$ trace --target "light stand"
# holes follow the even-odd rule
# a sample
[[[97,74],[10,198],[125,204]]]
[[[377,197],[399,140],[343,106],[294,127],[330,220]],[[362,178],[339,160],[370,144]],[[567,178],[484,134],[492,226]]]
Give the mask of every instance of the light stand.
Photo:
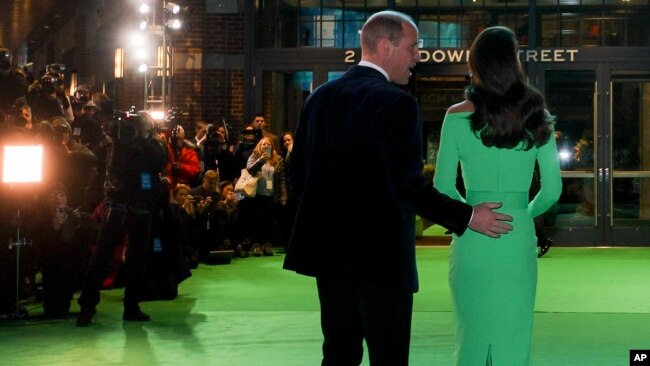
[[[18,189],[27,189],[42,181],[43,157],[43,145],[37,145],[33,146],[21,145],[19,146],[4,146],[2,164],[2,182],[12,188],[19,187]],[[15,318],[27,317],[27,314],[21,314],[20,309],[20,248],[32,243],[20,235],[21,223],[20,201],[17,206],[15,219],[16,233],[15,241],[10,238],[9,249],[16,249],[16,301]]]
[[[25,237],[21,239],[20,228],[20,206],[16,210],[16,241],[12,241],[10,238],[9,246],[9,250],[16,248],[16,295],[15,302],[16,310],[15,308],[14,318],[18,319],[19,318],[26,317],[27,313],[21,314],[20,309],[20,280],[21,282],[20,273],[20,248],[27,245],[32,245],[32,241],[30,239],[29,243]]]

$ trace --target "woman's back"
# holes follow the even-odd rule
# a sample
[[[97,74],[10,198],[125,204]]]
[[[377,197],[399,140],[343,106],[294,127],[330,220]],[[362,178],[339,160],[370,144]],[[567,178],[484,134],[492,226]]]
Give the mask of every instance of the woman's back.
[[[529,190],[538,149],[534,148],[524,151],[521,145],[513,149],[502,149],[494,147],[486,147],[476,135],[471,131],[469,119],[471,112],[459,112],[447,114],[442,133],[445,137],[442,143],[447,144],[453,144],[458,153],[458,159],[461,164],[466,191],[519,192],[528,192]],[[437,162],[436,170],[442,172],[447,171],[446,164],[452,164],[456,162],[443,159]],[[439,186],[436,180],[436,186],[445,192],[450,191],[450,187]],[[442,179],[440,183],[448,180]]]
[[[497,210],[513,216],[513,230],[496,240],[469,230],[461,236],[454,236],[451,247],[449,280],[454,306],[457,341],[456,366],[487,364],[506,365],[529,365],[537,273],[536,245],[533,218],[547,210],[557,199],[561,191],[561,181],[554,138],[540,146],[524,150],[522,142],[514,148],[487,147],[472,129],[470,120],[473,111],[471,102],[465,102],[450,109],[443,123],[440,147],[434,180],[437,190],[473,205],[487,201],[501,202],[503,206]],[[543,189],[529,203],[529,191],[536,159],[539,163]],[[456,188],[456,175],[459,162],[461,167],[467,197],[461,197]]]

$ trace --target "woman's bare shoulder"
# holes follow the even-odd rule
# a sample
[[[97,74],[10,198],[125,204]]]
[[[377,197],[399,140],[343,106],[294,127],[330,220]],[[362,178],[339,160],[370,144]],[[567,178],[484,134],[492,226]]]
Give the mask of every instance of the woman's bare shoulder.
[[[448,108],[447,113],[450,114],[455,113],[474,112],[475,110],[474,106],[472,102],[468,100],[465,100],[465,101],[455,104]]]

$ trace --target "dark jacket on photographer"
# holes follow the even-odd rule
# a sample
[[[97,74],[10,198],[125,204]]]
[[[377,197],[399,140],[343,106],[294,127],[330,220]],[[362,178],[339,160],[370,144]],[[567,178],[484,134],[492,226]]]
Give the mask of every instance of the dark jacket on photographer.
[[[168,160],[167,154],[160,141],[156,140],[153,134],[149,135],[150,131],[142,131],[143,127],[130,125],[127,120],[122,126],[114,126],[109,134],[113,142],[109,149],[107,172],[105,183],[105,194],[116,204],[125,204],[131,208],[145,210],[152,213],[161,190],[164,189],[159,176],[163,171]],[[133,127],[140,131],[132,131]],[[115,132],[115,128],[121,129]]]
[[[55,88],[46,79],[44,79],[34,81],[29,87],[26,97],[29,106],[31,107],[33,119],[36,122],[44,121],[56,116],[64,116],[63,111],[58,99],[57,98]]]
[[[85,269],[89,260],[91,245],[95,242],[98,232],[98,227],[93,221],[89,214],[75,210],[66,204],[67,189],[61,184],[55,184],[45,194],[33,222],[34,226],[34,242],[42,275],[44,314],[49,317],[66,316],[69,311],[74,292],[80,289]]]
[[[0,67],[0,109],[8,113],[10,112],[12,106],[18,98],[25,95],[28,89],[28,85],[24,71],[20,68],[12,66],[9,66],[9,68],[4,70]]]
[[[103,129],[100,121],[91,114],[89,113],[84,113],[75,118],[71,125],[73,133],[73,138],[93,151],[95,151],[99,146],[103,133]]]
[[[202,184],[191,189],[189,193],[194,199],[197,211],[194,230],[196,235],[193,239],[192,247],[199,253],[199,259],[206,261],[209,251],[216,250],[223,241],[224,237],[219,222],[219,214],[217,205],[220,198],[220,194],[218,188],[219,175],[213,170],[208,170],[205,174]]]
[[[105,191],[109,207],[107,216],[104,222],[86,273],[84,284],[78,302],[81,306],[81,313],[77,321],[78,326],[90,325],[95,307],[100,301],[99,291],[102,285],[110,258],[119,244],[128,234],[128,243],[123,271],[125,279],[124,304],[124,314],[126,319],[149,320],[149,316],[141,312],[139,305],[145,291],[144,279],[146,270],[147,254],[151,244],[152,216],[164,191],[160,175],[167,162],[167,156],[161,142],[156,139],[157,135],[153,131],[153,122],[143,113],[124,113],[116,116],[108,125],[107,134],[112,141],[109,151],[105,184]]]
[[[242,132],[243,136],[241,140],[238,144],[235,150],[233,158],[236,172],[236,176],[233,178],[237,178],[240,176],[241,170],[247,167],[248,161],[256,145],[258,140],[253,140],[257,138],[256,131],[244,130]]]
[[[234,153],[230,148],[234,149],[224,134],[219,132],[218,128],[210,124],[207,127],[207,132],[205,136],[200,142],[200,159],[203,164],[203,171],[212,170],[218,170],[221,180],[231,180],[238,176],[240,169],[235,166]]]

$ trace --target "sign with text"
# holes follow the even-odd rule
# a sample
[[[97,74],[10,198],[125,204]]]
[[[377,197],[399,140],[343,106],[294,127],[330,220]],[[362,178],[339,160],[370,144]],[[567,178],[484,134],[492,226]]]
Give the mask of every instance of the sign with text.
[[[579,49],[523,49],[519,51],[519,57],[522,63],[533,62],[552,63],[571,62],[575,62]],[[421,63],[449,64],[468,63],[470,51],[466,49],[420,49]],[[353,63],[357,62],[358,54],[357,50],[345,50],[344,63]]]

